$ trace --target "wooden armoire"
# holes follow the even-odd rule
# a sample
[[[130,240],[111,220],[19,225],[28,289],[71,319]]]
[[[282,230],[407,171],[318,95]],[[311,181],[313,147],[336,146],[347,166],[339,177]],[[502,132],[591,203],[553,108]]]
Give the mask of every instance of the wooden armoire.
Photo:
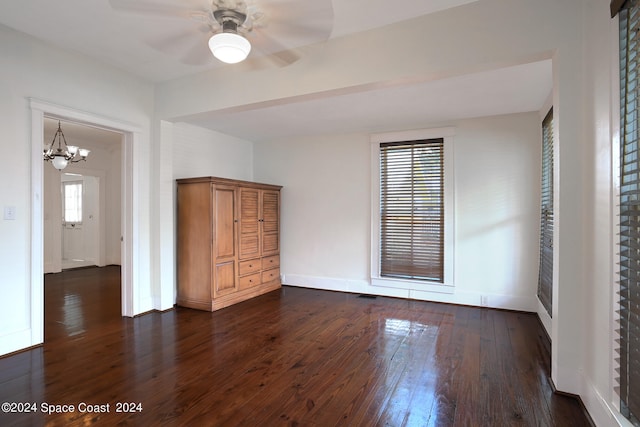
[[[216,310],[280,288],[279,238],[280,186],[213,177],[177,179],[177,266],[178,288],[177,304],[181,306],[210,311]]]

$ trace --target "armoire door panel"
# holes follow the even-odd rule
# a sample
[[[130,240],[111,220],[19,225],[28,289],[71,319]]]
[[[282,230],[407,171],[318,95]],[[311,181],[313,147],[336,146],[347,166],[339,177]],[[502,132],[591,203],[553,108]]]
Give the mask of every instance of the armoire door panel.
[[[210,253],[211,243],[210,228],[212,223],[211,210],[211,188],[206,182],[204,185],[180,186],[177,192],[178,211],[177,220],[177,276],[181,295],[190,300],[203,301],[210,299],[211,267],[211,257]]]
[[[263,195],[262,212],[262,225],[264,233],[278,233],[279,213],[279,193],[272,191],[264,191]]]
[[[266,234],[262,236],[262,255],[269,255],[274,254],[279,252],[279,241],[278,234]]]
[[[230,261],[225,263],[220,264],[216,264],[215,269],[215,291],[214,296],[220,296],[236,291],[235,270],[235,261]]]
[[[257,190],[241,188],[240,193],[240,230],[241,235],[258,233],[259,229],[259,191]]]
[[[215,247],[215,256],[219,258],[229,258],[235,256],[235,229],[234,225],[235,217],[235,189],[231,188],[215,187],[215,196],[214,200],[215,206],[215,233],[214,237]]]
[[[239,258],[242,259],[254,258],[260,256],[260,233],[259,210],[260,190],[248,188],[240,188],[240,205],[239,210],[240,214],[239,251]]]
[[[260,240],[258,235],[250,235],[246,236],[240,236],[240,249],[239,258],[242,259],[254,258],[259,256],[260,252]]]

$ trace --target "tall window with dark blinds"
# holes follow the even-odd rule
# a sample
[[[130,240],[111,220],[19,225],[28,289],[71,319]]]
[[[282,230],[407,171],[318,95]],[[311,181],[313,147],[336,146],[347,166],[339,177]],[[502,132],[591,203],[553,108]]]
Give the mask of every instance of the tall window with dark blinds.
[[[638,1],[626,1],[619,15],[620,31],[621,122],[620,141],[620,169],[619,232],[620,274],[618,308],[619,315],[618,382],[621,413],[636,426],[640,426],[640,240],[640,177],[638,111],[640,49],[638,32],[640,20]]]
[[[539,275],[537,296],[550,316],[552,313],[552,289],[553,267],[553,227],[554,221],[553,198],[553,110],[551,109],[546,116],[542,123],[542,158],[541,203],[540,248]]]
[[[443,282],[444,278],[444,144],[443,138],[414,141],[385,143],[380,143],[380,277]]]

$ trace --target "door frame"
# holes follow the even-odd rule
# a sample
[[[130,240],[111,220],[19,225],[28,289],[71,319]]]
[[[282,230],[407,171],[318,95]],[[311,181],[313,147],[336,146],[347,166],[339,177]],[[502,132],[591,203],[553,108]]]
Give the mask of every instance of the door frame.
[[[31,248],[31,335],[32,345],[44,343],[44,251],[43,178],[44,162],[42,156],[44,144],[44,116],[61,119],[93,127],[122,133],[122,204],[121,213],[122,217],[121,278],[122,296],[121,307],[123,316],[132,317],[136,314],[139,303],[137,296],[137,284],[134,280],[134,260],[139,258],[139,245],[134,245],[134,233],[139,227],[133,214],[136,210],[134,194],[133,177],[139,174],[139,162],[134,161],[140,146],[143,130],[137,125],[35,99],[29,99],[31,114]]]

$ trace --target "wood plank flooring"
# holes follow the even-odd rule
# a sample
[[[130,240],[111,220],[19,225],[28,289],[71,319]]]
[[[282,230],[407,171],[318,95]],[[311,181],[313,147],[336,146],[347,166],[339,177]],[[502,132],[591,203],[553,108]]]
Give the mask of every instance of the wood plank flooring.
[[[372,299],[350,294],[288,287],[213,313],[181,308],[162,313],[152,313],[132,319],[120,317],[119,267],[106,267],[65,272],[45,277],[46,325],[44,346],[0,359],[0,402],[30,403],[31,413],[0,413],[0,425],[51,426],[101,425],[272,426],[591,426],[577,399],[553,393],[551,386],[549,344],[536,315],[380,297]],[[42,410],[62,411],[47,416]]]

